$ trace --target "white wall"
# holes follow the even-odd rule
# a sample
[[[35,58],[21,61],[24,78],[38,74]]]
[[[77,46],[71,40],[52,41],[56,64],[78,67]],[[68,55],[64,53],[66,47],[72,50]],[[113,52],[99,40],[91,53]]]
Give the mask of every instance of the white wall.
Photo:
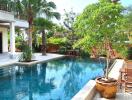
[[[29,28],[29,23],[27,21],[18,19],[15,19],[15,26],[21,28]]]
[[[3,35],[2,40],[2,45],[3,51],[1,52],[8,52],[8,29],[3,27],[0,27],[0,32],[2,32],[2,37]]]

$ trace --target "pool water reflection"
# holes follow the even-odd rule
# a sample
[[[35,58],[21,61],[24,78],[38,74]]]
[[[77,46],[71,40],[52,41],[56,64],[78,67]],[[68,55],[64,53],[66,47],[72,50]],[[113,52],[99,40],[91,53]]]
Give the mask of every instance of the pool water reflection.
[[[0,72],[0,77],[1,75],[0,82],[0,100],[69,100],[86,84],[90,79],[94,79],[98,76],[102,76],[104,73],[103,69],[105,64],[103,61],[89,59],[87,58],[84,59],[80,58],[61,58],[63,59],[59,59],[35,65],[31,66],[33,67],[23,66],[10,66],[2,69],[1,67]]]

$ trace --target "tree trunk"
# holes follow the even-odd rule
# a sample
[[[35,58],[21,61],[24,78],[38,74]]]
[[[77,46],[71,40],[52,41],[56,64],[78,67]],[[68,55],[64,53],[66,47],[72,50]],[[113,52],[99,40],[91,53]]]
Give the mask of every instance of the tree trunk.
[[[110,50],[109,46],[110,42],[109,43],[108,39],[105,39],[108,41],[104,42],[107,44],[105,44],[106,54],[107,52],[106,61],[106,73],[105,74],[107,80],[108,78],[109,71],[108,73],[109,69],[110,57]]]
[[[107,51],[107,55],[106,62],[106,79],[108,79],[108,75],[109,71],[108,73],[109,67],[109,60],[110,62],[109,57],[109,51]]]
[[[29,9],[29,14],[28,18],[29,28],[28,39],[28,43],[32,51],[32,37],[33,25],[33,17],[31,8],[29,6],[30,11]]]
[[[46,55],[46,34],[44,29],[42,32],[42,55]]]
[[[29,28],[28,39],[28,44],[30,47],[32,51],[32,26],[33,25],[29,24]]]

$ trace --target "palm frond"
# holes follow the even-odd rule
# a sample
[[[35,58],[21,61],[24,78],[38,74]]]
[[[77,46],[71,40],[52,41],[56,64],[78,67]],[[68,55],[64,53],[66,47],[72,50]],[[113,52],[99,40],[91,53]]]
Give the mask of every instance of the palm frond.
[[[48,6],[51,8],[56,9],[56,6],[54,2],[48,2],[47,5]]]
[[[61,18],[61,17],[60,13],[56,12],[52,12],[52,17],[53,15],[56,19],[60,20]]]
[[[37,17],[34,21],[34,25],[38,30],[51,29],[53,25],[52,21],[50,21],[47,19],[40,17],[38,19]]]

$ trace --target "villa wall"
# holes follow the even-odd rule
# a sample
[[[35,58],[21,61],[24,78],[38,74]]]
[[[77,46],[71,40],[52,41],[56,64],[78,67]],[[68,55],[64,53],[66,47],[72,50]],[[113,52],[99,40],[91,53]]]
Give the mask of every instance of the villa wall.
[[[3,52],[8,52],[8,29],[3,27],[0,27],[0,32],[2,32],[2,36],[3,40],[2,38],[2,44]]]
[[[18,19],[15,19],[14,14],[11,12],[0,10],[0,31],[2,34],[2,52],[5,53],[3,52],[8,52],[8,27],[11,34],[10,35],[10,39],[11,43],[10,48],[11,53],[14,53],[15,51],[15,35],[14,37],[15,33],[15,28],[17,27],[24,30],[21,31],[25,34],[26,33],[26,29],[28,29],[29,25],[27,21]]]
[[[27,21],[18,19],[15,19],[15,26],[20,28],[24,28],[25,29],[29,27],[29,23]]]

